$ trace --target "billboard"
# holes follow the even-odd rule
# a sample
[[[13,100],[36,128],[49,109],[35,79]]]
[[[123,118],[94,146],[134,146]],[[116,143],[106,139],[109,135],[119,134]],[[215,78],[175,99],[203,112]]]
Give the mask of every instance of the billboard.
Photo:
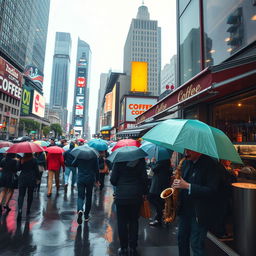
[[[134,92],[147,92],[148,90],[148,86],[147,82],[148,78],[148,63],[146,62],[131,62],[131,91]]]
[[[86,85],[86,78],[84,77],[77,77],[77,81],[76,86],[79,87],[85,87]]]
[[[76,104],[75,107],[75,115],[81,116],[82,115],[83,115],[84,106],[82,105]]]
[[[32,114],[34,114],[40,117],[44,117],[45,107],[45,101],[44,97],[35,90],[34,89],[33,97],[32,110]]]
[[[125,117],[125,121],[135,121],[135,118],[144,112],[157,103],[157,99],[155,98],[137,97],[126,97],[126,109],[125,113],[126,113]]]
[[[13,98],[20,100],[22,96],[22,74],[8,62],[0,56],[0,91],[12,97]]]
[[[76,94],[77,96],[81,96],[85,94],[85,88],[78,88],[77,86],[76,90]]]
[[[75,117],[75,121],[74,119],[75,123],[74,125],[77,126],[83,126],[83,118],[81,117]]]
[[[37,67],[33,66],[27,66],[25,70],[24,74],[27,76],[36,83],[40,85],[42,88],[43,84],[44,76],[43,74]]]
[[[32,98],[32,88],[25,85],[23,85],[23,89],[21,103],[21,107],[20,114],[23,116],[29,115],[31,110],[31,106]]]
[[[84,105],[85,100],[84,96],[76,96],[75,100],[76,98],[76,105]]]
[[[105,107],[104,111],[105,113],[111,111],[112,111],[112,101],[113,95],[111,91],[110,93],[106,94],[105,99]]]

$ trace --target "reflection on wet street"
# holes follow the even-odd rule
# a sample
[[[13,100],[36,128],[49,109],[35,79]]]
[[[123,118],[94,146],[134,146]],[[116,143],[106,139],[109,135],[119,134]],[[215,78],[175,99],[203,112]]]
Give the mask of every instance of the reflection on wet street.
[[[59,196],[53,188],[53,194],[51,198],[46,198],[46,177],[44,177],[40,193],[35,193],[30,217],[23,216],[22,221],[17,223],[16,219],[17,213],[16,209],[17,205],[17,189],[10,204],[11,210],[8,214],[4,212],[1,218],[0,227],[0,256],[7,256],[19,255],[26,256],[33,255],[76,256],[92,256],[117,255],[117,250],[119,246],[115,209],[113,202],[113,192],[112,187],[107,181],[105,187],[102,192],[95,190],[93,196],[93,203],[89,222],[78,226],[76,220],[76,210],[77,190],[71,191],[70,188],[65,196],[64,189],[60,189]],[[148,220],[140,219],[139,244],[138,251],[143,255],[151,256],[152,255],[178,255],[176,237],[176,226],[164,227],[149,227]]]

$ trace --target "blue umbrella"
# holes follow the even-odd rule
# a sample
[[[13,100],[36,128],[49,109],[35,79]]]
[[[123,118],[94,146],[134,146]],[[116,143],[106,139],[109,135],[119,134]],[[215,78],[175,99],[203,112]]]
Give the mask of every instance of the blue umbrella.
[[[155,157],[156,161],[160,161],[170,159],[170,158],[172,155],[173,151],[164,147],[158,146],[157,145],[150,142],[145,142],[139,147],[148,154],[148,158],[152,159],[153,157],[154,159]]]
[[[104,151],[108,149],[108,144],[106,143],[107,142],[101,139],[93,139],[89,141],[88,144],[91,147],[97,150],[98,151]]]

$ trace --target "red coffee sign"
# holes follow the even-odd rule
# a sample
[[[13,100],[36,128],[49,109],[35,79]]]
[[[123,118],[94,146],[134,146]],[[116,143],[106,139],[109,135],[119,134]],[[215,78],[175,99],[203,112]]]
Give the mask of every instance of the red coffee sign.
[[[22,74],[8,62],[0,56],[0,91],[16,99],[20,100],[22,95]]]

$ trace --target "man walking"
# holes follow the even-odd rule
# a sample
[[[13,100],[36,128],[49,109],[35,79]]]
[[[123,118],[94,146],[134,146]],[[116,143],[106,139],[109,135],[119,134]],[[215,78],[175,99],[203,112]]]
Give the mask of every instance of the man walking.
[[[82,224],[83,212],[84,214],[84,220],[87,221],[89,220],[89,215],[91,207],[92,199],[92,193],[95,182],[98,187],[99,185],[99,167],[98,158],[94,158],[89,160],[76,159],[72,164],[73,166],[77,166],[78,170],[77,185],[78,192],[77,209],[78,215],[77,222],[79,225]],[[85,211],[84,210],[84,200],[86,196]]]
[[[175,179],[173,183],[173,188],[180,188],[180,206],[178,212],[179,220],[178,243],[180,256],[190,256],[190,244],[194,255],[195,256],[201,256],[205,255],[204,248],[204,243],[206,238],[207,232],[212,225],[213,227],[216,218],[218,207],[218,190],[221,184],[221,171],[218,166],[216,161],[209,157],[200,153],[190,150],[185,150],[186,159],[183,163],[182,168],[182,179]]]

